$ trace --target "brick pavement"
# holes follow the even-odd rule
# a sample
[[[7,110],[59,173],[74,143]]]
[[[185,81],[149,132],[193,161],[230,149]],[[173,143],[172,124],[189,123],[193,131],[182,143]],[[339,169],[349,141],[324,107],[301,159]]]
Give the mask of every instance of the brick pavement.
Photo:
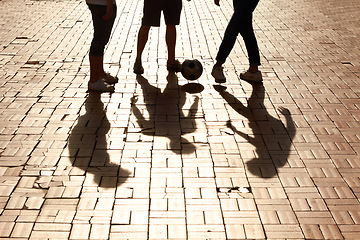
[[[253,86],[239,79],[239,73],[246,68],[247,60],[243,44],[240,38],[225,65],[228,81],[224,92],[215,91],[210,73],[224,29],[232,12],[231,1],[223,0],[220,9],[210,1],[200,0],[185,2],[178,32],[177,54],[180,60],[197,57],[204,65],[204,72],[198,82],[204,89],[195,93],[186,92],[187,82],[181,75],[168,75],[166,68],[166,51],[163,25],[158,29],[152,29],[144,54],[145,75],[137,78],[132,72],[137,32],[140,25],[142,0],[118,1],[118,14],[112,37],[105,56],[107,70],[120,78],[114,94],[87,94],[89,67],[87,57],[92,31],[89,12],[83,0],[0,0],[0,238],[29,239],[301,239],[359,239],[360,229],[360,158],[360,102],[359,98],[360,56],[359,2],[355,0],[302,1],[261,0],[255,14],[254,24],[261,51],[264,84]]]

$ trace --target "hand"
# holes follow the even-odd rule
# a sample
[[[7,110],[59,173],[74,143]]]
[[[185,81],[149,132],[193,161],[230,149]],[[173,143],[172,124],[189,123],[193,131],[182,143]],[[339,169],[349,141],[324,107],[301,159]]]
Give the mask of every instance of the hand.
[[[138,100],[138,96],[136,95],[132,97],[131,97],[130,101],[131,99],[131,104],[135,104]]]
[[[290,112],[287,108],[281,107],[278,108],[278,109],[281,114],[285,115],[289,115],[290,113]]]
[[[103,20],[108,21],[109,19],[110,21],[113,16],[113,8],[112,4],[110,5],[108,5],[106,10],[106,14],[102,16]]]
[[[220,6],[220,0],[214,0],[215,5]]]

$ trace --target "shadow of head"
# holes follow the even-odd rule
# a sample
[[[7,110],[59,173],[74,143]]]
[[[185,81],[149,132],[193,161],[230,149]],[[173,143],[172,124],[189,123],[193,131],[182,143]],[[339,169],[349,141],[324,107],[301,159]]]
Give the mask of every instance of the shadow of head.
[[[250,176],[252,175],[255,176],[263,178],[271,178],[275,176],[277,174],[276,169],[272,163],[268,164],[270,163],[260,165],[259,162],[262,162],[262,159],[255,158],[247,162],[246,163],[246,171],[248,172],[247,175]],[[284,159],[285,161],[288,159]]]

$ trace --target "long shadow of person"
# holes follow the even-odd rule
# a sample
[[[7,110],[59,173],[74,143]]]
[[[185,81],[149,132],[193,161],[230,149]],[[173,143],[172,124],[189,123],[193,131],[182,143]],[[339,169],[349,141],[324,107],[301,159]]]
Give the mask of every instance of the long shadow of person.
[[[92,186],[94,185],[105,188],[115,188],[131,174],[127,171],[119,167],[121,155],[118,154],[112,159],[108,151],[107,134],[109,131],[111,126],[106,114],[103,103],[101,100],[101,94],[96,92],[90,92],[85,102],[85,114],[80,116],[75,126],[73,127],[68,140],[68,148],[70,157],[73,158],[73,165],[78,171],[76,175],[85,175],[84,186]]]
[[[253,133],[252,136],[237,129],[229,119],[226,125],[243,138],[248,140],[255,148],[255,157],[248,161],[246,163],[247,170],[254,175],[265,178],[270,178],[276,175],[276,169],[284,166],[287,162],[291,150],[292,140],[294,138],[296,131],[291,115],[288,109],[282,107],[278,108],[279,112],[286,118],[286,127],[282,122],[282,121],[270,115],[264,105],[265,90],[262,84],[253,84],[253,90],[246,106],[234,96],[227,91],[225,87],[218,85],[214,85],[214,87],[232,108],[248,120],[248,124]]]
[[[159,88],[152,86],[147,79],[140,75],[137,76],[137,80],[141,87],[145,105],[149,117],[147,120],[137,105],[138,97],[134,96],[132,99],[132,110],[141,129],[141,134],[168,138],[168,142],[164,141],[167,150],[170,150],[177,154],[190,154],[196,151],[195,145],[183,137],[182,127],[193,129],[185,133],[189,133],[196,130],[196,123],[194,115],[197,112],[199,99],[197,96],[189,109],[189,113],[185,116],[183,112],[183,107],[186,101],[186,93],[180,90],[178,84],[178,78],[175,73],[169,72],[167,79],[167,85],[163,91]],[[185,127],[181,123],[185,123]]]

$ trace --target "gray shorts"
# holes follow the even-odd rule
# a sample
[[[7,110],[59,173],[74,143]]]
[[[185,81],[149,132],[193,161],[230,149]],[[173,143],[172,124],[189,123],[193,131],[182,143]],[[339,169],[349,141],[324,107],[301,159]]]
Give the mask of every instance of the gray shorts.
[[[144,7],[143,12],[142,25],[147,26],[160,26],[161,11],[162,12],[163,12],[166,26],[167,25],[179,25],[182,6],[182,0],[144,0]]]

